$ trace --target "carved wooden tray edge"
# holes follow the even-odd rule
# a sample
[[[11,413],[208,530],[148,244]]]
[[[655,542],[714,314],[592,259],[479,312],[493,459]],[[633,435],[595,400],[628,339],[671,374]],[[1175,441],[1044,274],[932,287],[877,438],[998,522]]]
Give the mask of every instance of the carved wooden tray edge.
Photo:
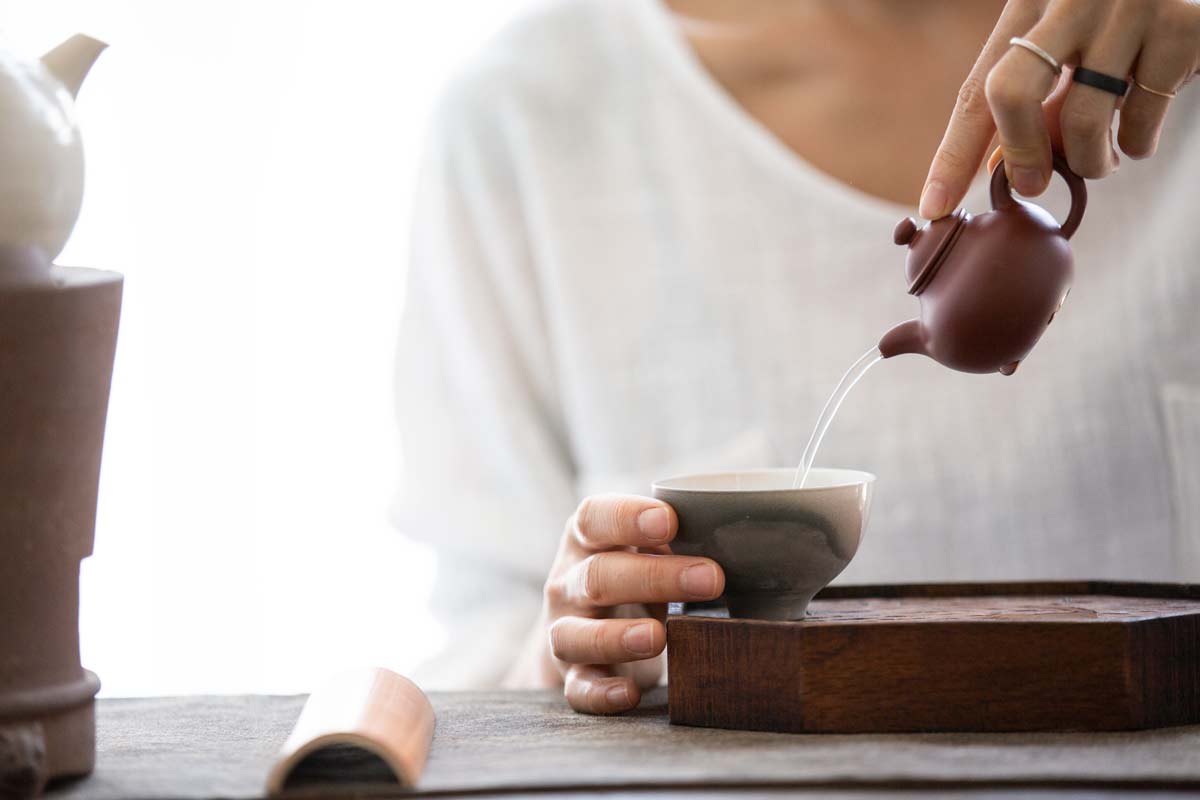
[[[1164,610],[1161,615],[1097,622],[1028,619],[825,621],[820,625],[712,618],[713,610],[667,618],[669,716],[673,724],[794,732],[849,732],[1129,730],[1200,723],[1200,607],[1195,613]],[[1097,596],[1165,600],[1200,600],[1200,585],[1097,580],[1083,581],[853,585],[828,587],[817,600],[854,599]]]

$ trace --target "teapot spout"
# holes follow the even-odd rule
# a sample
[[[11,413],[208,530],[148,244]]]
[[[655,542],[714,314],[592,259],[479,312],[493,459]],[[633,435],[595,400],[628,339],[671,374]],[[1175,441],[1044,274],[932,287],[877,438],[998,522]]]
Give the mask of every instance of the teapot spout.
[[[73,97],[77,95],[79,88],[102,51],[107,47],[106,43],[82,34],[76,34],[42,56],[41,60],[45,67],[66,87]]]
[[[921,323],[919,319],[912,319],[895,326],[884,335],[877,346],[884,359],[903,354],[913,354],[928,355],[923,336]]]

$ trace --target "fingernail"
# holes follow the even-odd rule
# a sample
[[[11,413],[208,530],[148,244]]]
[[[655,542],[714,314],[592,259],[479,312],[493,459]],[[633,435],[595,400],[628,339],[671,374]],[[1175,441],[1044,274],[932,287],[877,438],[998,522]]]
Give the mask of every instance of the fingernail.
[[[650,623],[642,623],[626,628],[622,638],[623,644],[629,653],[634,655],[646,657],[652,655],[653,641],[653,633]]]
[[[665,541],[669,535],[669,523],[667,511],[661,507],[654,507],[645,510],[638,515],[638,525],[641,532],[646,538],[655,541]]]
[[[1012,171],[1012,178],[1013,188],[1019,193],[1026,196],[1034,196],[1042,190],[1043,180],[1040,171],[1034,168],[1024,167],[1014,167]]]
[[[919,215],[926,219],[936,219],[944,216],[948,209],[945,208],[948,198],[948,193],[945,186],[940,180],[935,179],[929,181],[923,191],[919,204]]]
[[[608,688],[605,694],[607,700],[612,706],[623,708],[631,705],[627,688],[624,684],[617,684]]]
[[[710,564],[697,564],[685,569],[680,578],[681,589],[687,594],[697,598],[711,598],[716,592],[718,582],[716,572]]]

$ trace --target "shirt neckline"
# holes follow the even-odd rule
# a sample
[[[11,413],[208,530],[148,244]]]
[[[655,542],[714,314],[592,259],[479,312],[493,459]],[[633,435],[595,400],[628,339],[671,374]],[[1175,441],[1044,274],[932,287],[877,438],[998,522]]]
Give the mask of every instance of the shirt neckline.
[[[864,191],[821,170],[789,147],[761,122],[750,114],[716,79],[703,64],[676,24],[663,0],[632,0],[636,15],[648,38],[665,58],[683,85],[723,124],[775,173],[796,184],[815,189],[828,198],[855,211],[896,221],[906,216],[918,217],[917,207],[888,200]],[[980,179],[977,175],[963,203],[965,207],[978,197]]]

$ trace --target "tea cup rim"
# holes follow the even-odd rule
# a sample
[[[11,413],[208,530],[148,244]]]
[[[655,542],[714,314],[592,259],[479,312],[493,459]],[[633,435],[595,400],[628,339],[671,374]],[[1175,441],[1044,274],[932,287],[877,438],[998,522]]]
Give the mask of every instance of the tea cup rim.
[[[874,474],[861,470],[842,468],[813,467],[810,475],[822,474],[832,478],[833,482],[793,489],[790,478],[797,472],[795,467],[769,467],[739,470],[683,474],[657,480],[652,483],[652,491],[666,491],[690,494],[725,494],[729,493],[762,494],[807,493],[848,488],[870,484],[877,479]],[[728,479],[735,484],[740,476],[761,476],[767,474],[776,474],[789,477],[786,485],[775,488],[743,488],[736,486],[696,486],[687,484],[701,480],[708,481]]]

